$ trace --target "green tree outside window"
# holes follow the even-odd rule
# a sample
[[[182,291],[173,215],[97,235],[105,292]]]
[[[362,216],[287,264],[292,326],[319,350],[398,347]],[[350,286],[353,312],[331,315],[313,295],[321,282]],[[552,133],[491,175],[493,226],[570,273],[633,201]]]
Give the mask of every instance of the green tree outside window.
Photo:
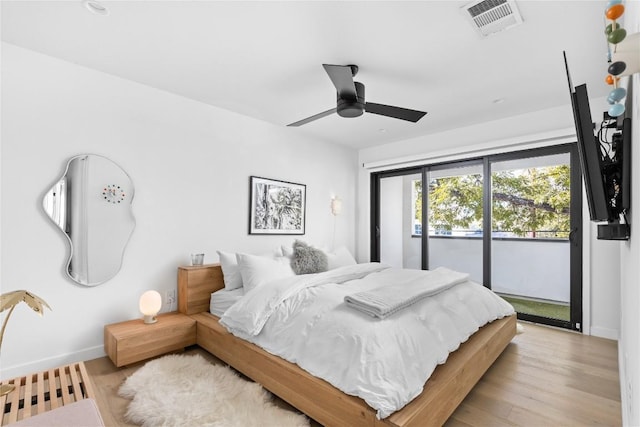
[[[539,238],[568,238],[570,227],[570,171],[568,165],[499,171],[492,174],[492,230],[506,232],[518,237]],[[448,235],[452,230],[459,229],[468,230],[481,227],[483,211],[483,182],[481,174],[465,175],[432,179],[429,183],[429,220],[431,229],[446,231]],[[416,180],[414,184],[414,190],[418,195],[415,200],[414,211],[415,220],[420,221],[422,214],[422,181]]]

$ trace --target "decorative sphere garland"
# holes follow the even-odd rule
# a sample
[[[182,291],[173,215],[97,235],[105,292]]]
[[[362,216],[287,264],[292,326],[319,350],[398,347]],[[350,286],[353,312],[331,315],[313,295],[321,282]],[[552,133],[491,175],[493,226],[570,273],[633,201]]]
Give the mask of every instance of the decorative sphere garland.
[[[625,105],[619,102],[626,97],[626,88],[618,87],[619,77],[626,69],[626,63],[622,61],[617,61],[610,64],[608,68],[608,74],[605,80],[606,83],[614,87],[607,98],[607,101],[610,105],[608,112],[609,116],[614,117],[620,117],[625,111]],[[614,45],[614,53],[617,46],[616,45],[625,39],[627,34],[625,29],[620,26],[616,21],[619,18],[624,14],[625,8],[621,0],[609,0],[605,12],[605,18],[613,22],[605,26],[605,33],[608,44]],[[608,47],[608,62],[612,61],[611,47]]]

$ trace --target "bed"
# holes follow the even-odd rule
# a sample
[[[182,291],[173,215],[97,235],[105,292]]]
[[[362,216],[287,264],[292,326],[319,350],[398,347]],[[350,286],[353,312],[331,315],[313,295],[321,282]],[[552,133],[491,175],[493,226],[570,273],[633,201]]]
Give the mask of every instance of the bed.
[[[516,320],[514,315],[494,321],[482,327],[455,351],[449,355],[446,363],[437,367],[426,384],[421,394],[400,410],[383,419],[377,419],[375,410],[361,399],[344,393],[325,381],[310,374],[296,365],[269,353],[258,346],[235,336],[219,323],[220,318],[209,312],[211,293],[224,288],[222,269],[219,264],[191,267],[179,267],[178,272],[178,311],[194,318],[197,326],[197,344],[307,415],[325,426],[409,426],[442,425],[513,338],[516,331]]]

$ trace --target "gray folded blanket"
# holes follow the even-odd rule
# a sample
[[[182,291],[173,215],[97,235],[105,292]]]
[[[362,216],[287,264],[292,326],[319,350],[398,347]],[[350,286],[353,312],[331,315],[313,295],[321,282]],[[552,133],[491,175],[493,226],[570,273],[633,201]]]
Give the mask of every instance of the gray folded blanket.
[[[441,292],[455,285],[468,280],[469,275],[440,267],[412,281],[400,284],[392,284],[374,289],[345,296],[344,300],[347,306],[377,318],[383,319],[411,305],[424,298]]]

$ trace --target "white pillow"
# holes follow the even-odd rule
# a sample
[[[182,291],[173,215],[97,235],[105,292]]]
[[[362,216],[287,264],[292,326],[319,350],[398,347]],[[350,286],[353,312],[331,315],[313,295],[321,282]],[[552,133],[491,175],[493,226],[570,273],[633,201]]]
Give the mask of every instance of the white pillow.
[[[341,267],[351,265],[357,264],[355,259],[346,247],[341,247],[332,252],[326,252],[328,264],[328,269],[330,270]]]
[[[277,279],[296,275],[290,265],[290,259],[286,257],[275,257],[261,256],[238,253],[236,257],[242,280],[245,293],[250,291],[255,288]]]
[[[243,283],[235,253],[217,251],[222,269],[225,289],[230,290],[237,289],[243,287]]]
[[[292,244],[288,246],[282,245],[280,249],[282,253],[283,256],[291,258],[292,257],[294,252]]]

